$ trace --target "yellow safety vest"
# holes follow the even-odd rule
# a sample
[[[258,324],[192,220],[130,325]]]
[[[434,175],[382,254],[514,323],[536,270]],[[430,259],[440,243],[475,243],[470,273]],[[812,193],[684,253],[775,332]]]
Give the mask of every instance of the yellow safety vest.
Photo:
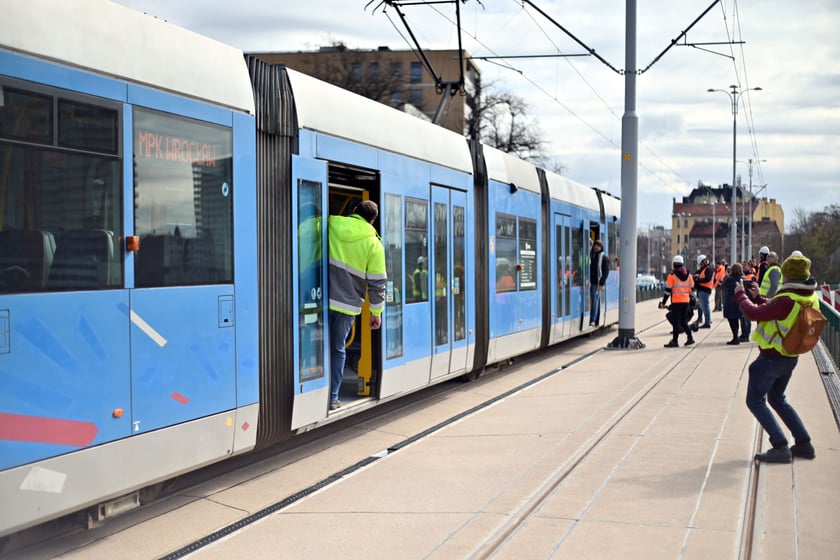
[[[781,273],[781,268],[776,264],[768,266],[766,270],[763,275],[761,283],[759,287],[759,293],[763,296],[767,296],[769,292],[771,286],[770,271],[774,268],[778,269]],[[781,274],[780,274],[778,282],[781,283]]]
[[[804,304],[811,303],[815,308],[819,309],[819,299],[815,292],[809,296],[804,296],[790,292],[775,295],[772,299],[780,297],[787,297],[794,300],[795,304],[786,318],[782,320],[759,321],[756,328],[753,332],[751,337],[759,346],[763,350],[772,348],[784,356],[795,358],[796,354],[790,354],[785,351],[783,346],[782,341],[795,323],[799,313]]]

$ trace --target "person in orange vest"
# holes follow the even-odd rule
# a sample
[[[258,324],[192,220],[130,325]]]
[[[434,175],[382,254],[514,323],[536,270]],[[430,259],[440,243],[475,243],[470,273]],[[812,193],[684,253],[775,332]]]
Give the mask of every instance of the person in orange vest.
[[[686,333],[687,337],[686,346],[695,344],[689,324],[689,318],[691,295],[694,286],[693,277],[684,266],[683,257],[678,255],[673,258],[672,265],[673,272],[667,276],[665,291],[662,301],[658,304],[660,309],[664,309],[668,298],[671,298],[668,317],[673,327],[672,340],[663,346],[669,348],[678,347],[678,337],[681,332]]]
[[[709,261],[705,255],[699,254],[696,259],[698,267],[695,279],[695,287],[697,291],[698,307],[698,317],[692,328],[711,328],[711,314],[710,301],[711,293],[715,281],[713,269],[709,265]]]
[[[721,285],[727,276],[727,265],[726,260],[722,259],[717,265],[715,271],[715,305],[713,312],[723,311],[724,299],[726,291]]]

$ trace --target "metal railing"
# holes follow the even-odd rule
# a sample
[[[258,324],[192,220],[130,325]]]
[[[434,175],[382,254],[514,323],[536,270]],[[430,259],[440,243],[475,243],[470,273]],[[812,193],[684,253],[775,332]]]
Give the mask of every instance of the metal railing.
[[[821,334],[821,339],[824,344],[834,363],[835,369],[840,361],[840,288],[831,288],[831,286],[823,286],[820,296],[821,311],[826,318],[827,322]]]

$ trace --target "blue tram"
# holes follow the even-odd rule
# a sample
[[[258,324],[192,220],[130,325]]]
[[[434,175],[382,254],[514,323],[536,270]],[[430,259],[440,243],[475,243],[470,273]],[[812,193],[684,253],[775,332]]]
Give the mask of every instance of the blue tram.
[[[462,376],[473,379],[489,366],[618,321],[618,273],[611,272],[599,326],[589,326],[588,255],[591,239],[600,238],[609,254],[618,253],[619,200],[420,120],[283,67],[269,65],[228,46],[111,3],[32,2],[4,2],[0,15],[0,495],[0,536],[87,507],[98,520],[135,505],[162,481],[227,457],[263,447],[438,382]],[[389,280],[382,330],[370,331],[364,311],[349,341],[342,409],[329,411],[326,217],[349,212],[362,199],[376,200]]]

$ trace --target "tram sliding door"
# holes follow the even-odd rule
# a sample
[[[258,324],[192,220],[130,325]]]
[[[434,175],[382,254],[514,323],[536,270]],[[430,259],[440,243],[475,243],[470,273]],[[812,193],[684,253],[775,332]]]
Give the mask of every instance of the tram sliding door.
[[[466,193],[444,187],[432,185],[432,271],[434,298],[433,315],[433,352],[431,370],[432,379],[466,369],[467,351],[466,326],[465,261],[466,242],[465,237]]]
[[[570,333],[572,288],[572,259],[570,255],[571,239],[571,216],[562,214],[554,214],[554,253],[552,262],[555,262],[554,279],[555,290],[553,303],[554,311],[553,340],[558,340],[568,337]]]
[[[329,377],[325,361],[325,330],[327,323],[325,299],[325,259],[327,243],[325,222],[327,211],[326,197],[327,179],[327,162],[293,155],[292,164],[292,207],[296,209],[296,243],[293,243],[292,254],[296,272],[293,281],[293,292],[298,295],[290,300],[295,307],[294,314],[298,322],[294,334],[295,368],[293,374],[293,403],[291,429],[295,429],[326,417],[329,400]]]

